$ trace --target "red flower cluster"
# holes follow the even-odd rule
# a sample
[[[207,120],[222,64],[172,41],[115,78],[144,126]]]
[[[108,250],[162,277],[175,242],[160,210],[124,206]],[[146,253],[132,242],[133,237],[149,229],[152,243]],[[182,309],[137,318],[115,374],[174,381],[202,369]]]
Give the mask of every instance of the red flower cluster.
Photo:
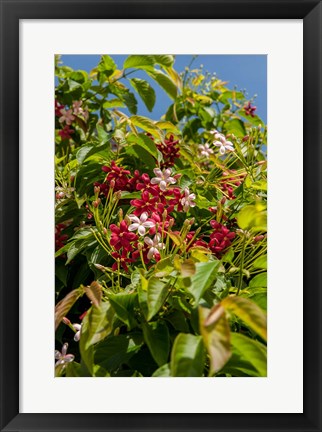
[[[210,241],[208,246],[211,251],[215,254],[217,258],[220,258],[227,248],[231,245],[231,240],[235,239],[235,233],[230,231],[227,227],[214,220],[210,222],[212,228],[214,229],[210,236]]]
[[[72,134],[74,133],[74,130],[72,129],[67,125],[65,125],[63,129],[59,130],[58,133],[64,141],[64,139],[70,139]]]
[[[103,166],[102,170],[107,173],[107,175],[103,183],[95,182],[93,185],[100,188],[100,192],[107,196],[109,189],[113,188],[115,192],[118,191],[125,191],[132,192],[140,189],[138,186],[139,184],[142,189],[147,184],[151,183],[148,174],[144,174],[140,175],[139,171],[135,169],[133,176],[131,176],[131,172],[116,164],[115,161],[111,161],[111,166]]]
[[[112,266],[112,268],[115,272],[118,268],[118,264],[117,261],[119,261],[121,266],[127,273],[128,267],[127,265],[135,261],[136,258],[130,257],[129,254],[134,251],[137,247],[137,243],[138,237],[135,233],[128,231],[128,225],[124,219],[118,226],[114,224],[110,224],[111,236],[110,243],[112,247],[116,250],[111,254],[116,261]]]
[[[161,168],[168,168],[174,166],[175,162],[175,158],[176,159],[180,157],[180,151],[178,146],[179,140],[175,140],[173,135],[168,136],[170,137],[164,140],[164,142],[158,143],[156,143],[156,146],[163,156],[163,163],[161,164]]]
[[[62,231],[68,226],[62,223],[60,223],[55,226],[55,250],[57,251],[62,248],[65,244],[67,239],[68,239],[68,235],[64,234],[62,234]]]
[[[254,112],[256,111],[256,108],[257,110],[256,106],[252,106],[250,102],[249,102],[244,106],[244,110],[246,114],[252,117],[256,117],[255,116]]]

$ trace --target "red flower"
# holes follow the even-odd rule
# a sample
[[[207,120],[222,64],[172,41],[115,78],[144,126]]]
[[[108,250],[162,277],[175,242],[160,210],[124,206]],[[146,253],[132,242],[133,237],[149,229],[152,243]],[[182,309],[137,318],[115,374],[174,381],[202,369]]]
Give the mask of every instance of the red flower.
[[[235,239],[235,233],[230,231],[229,229],[213,219],[210,223],[214,230],[210,237],[209,247],[212,252],[219,258],[220,258],[225,250],[231,245],[231,240]]]
[[[179,147],[178,149],[177,144],[180,142],[177,140],[175,140],[173,135],[170,135],[170,137],[165,139],[164,142],[158,143],[156,143],[156,146],[163,156],[163,161],[161,165],[161,168],[168,168],[174,166],[175,162],[175,158],[176,159],[180,157]]]
[[[132,251],[133,249],[133,245],[131,245],[131,242],[136,241],[138,238],[136,234],[132,232],[129,232],[128,229],[127,223],[123,220],[120,224],[119,228],[118,226],[114,224],[110,225],[111,235],[110,243],[112,247],[113,246],[115,250],[119,250],[123,247],[126,252]]]
[[[69,128],[68,124],[67,126],[66,124],[63,129],[59,130],[58,134],[60,135],[63,140],[66,139],[70,139],[72,134],[74,133],[74,130]]]
[[[256,111],[256,108],[257,110],[256,106],[252,106],[250,102],[247,102],[249,103],[244,106],[244,110],[246,114],[252,117],[256,117],[255,116],[254,112]]]
[[[129,185],[129,180],[128,175],[130,175],[130,171],[116,165],[115,161],[111,161],[111,166],[103,166],[102,169],[103,171],[108,173],[104,181],[106,183],[110,183],[113,179],[115,182],[114,190],[116,191],[123,190],[129,190],[131,187],[130,183]]]
[[[143,212],[149,212],[155,210],[155,207],[158,200],[156,197],[150,197],[150,196],[149,192],[145,191],[143,191],[141,195],[141,199],[135,199],[130,201],[131,205],[135,207],[137,208],[133,212],[136,216],[140,216]]]
[[[112,270],[115,271],[119,270],[118,269],[118,260],[120,264],[125,271],[128,272],[128,268],[127,264],[129,264],[133,262],[134,260],[128,256],[128,251],[124,250],[123,250],[121,254],[117,252],[112,252],[112,254],[111,254],[116,261],[112,266]]]
[[[55,250],[57,251],[62,248],[65,244],[67,239],[68,239],[68,235],[64,234],[62,234],[62,231],[67,227],[65,224],[61,223],[55,226]]]

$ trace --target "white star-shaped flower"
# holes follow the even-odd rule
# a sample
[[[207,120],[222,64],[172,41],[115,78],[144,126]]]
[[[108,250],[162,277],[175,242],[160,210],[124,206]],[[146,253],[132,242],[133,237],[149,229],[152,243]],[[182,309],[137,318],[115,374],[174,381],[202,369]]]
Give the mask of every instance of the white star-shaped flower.
[[[198,149],[201,155],[206,156],[204,157],[209,158],[210,155],[214,153],[213,148],[212,150],[209,146],[209,144],[205,143],[207,144],[200,144],[198,147]]]
[[[65,122],[67,125],[71,125],[72,122],[75,118],[72,113],[72,111],[71,109],[67,110],[66,109],[62,109],[60,110],[61,116],[59,119],[60,124],[61,123]]]
[[[145,243],[149,246],[149,250],[147,255],[148,259],[152,259],[151,258],[156,256],[159,255],[159,250],[161,250],[165,248],[165,245],[161,242],[161,238],[159,234],[156,234],[153,239],[146,237],[144,240]]]
[[[224,135],[218,132],[214,134],[214,136],[217,141],[214,142],[214,145],[218,147],[219,147],[219,151],[221,155],[223,155],[227,152],[225,151],[234,151],[234,147],[232,142],[231,141],[227,141]]]
[[[57,361],[55,365],[56,367],[60,365],[62,365],[64,368],[65,366],[65,365],[73,361],[75,357],[74,356],[73,354],[67,354],[68,344],[69,343],[65,343],[62,347],[62,351],[55,350],[55,358]]]
[[[188,211],[190,207],[195,207],[196,205],[197,204],[193,201],[196,197],[197,196],[193,193],[190,193],[189,188],[186,187],[184,191],[185,196],[182,198],[181,199],[181,203],[185,212],[189,212]]]
[[[139,218],[133,214],[129,215],[130,221],[131,219],[132,224],[129,225],[128,230],[131,231],[138,231],[138,233],[142,236],[144,236],[146,232],[146,228],[151,228],[155,226],[155,222],[151,221],[147,221],[148,217],[148,213],[145,212],[141,214],[140,218]]]
[[[157,177],[152,178],[151,181],[152,184],[159,184],[160,190],[165,191],[168,185],[171,184],[175,184],[177,180],[173,177],[171,177],[171,172],[172,172],[170,168],[166,169],[162,172],[159,168],[156,168],[153,170],[156,176]]]

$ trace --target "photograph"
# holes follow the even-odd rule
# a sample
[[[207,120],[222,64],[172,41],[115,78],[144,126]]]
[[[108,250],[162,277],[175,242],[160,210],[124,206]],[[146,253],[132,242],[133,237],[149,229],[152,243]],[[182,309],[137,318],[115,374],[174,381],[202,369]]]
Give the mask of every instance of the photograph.
[[[267,55],[105,55],[58,55],[52,60],[55,71],[55,142],[53,160],[55,167],[55,349],[54,369],[56,377],[267,377]]]

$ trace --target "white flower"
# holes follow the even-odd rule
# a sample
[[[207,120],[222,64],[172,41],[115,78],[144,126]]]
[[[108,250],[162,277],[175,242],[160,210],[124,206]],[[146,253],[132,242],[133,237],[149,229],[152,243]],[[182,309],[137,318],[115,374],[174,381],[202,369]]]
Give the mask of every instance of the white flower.
[[[72,362],[74,359],[75,358],[73,354],[67,354],[68,344],[69,343],[65,343],[62,347],[62,351],[55,350],[55,358],[57,361],[55,365],[56,367],[60,365],[62,365],[64,368],[66,364]]]
[[[74,336],[74,341],[78,342],[80,340],[82,324],[74,323],[76,324],[72,324],[72,325],[76,332]]]
[[[220,133],[216,132],[214,136],[217,141],[214,142],[214,145],[218,147],[219,147],[219,151],[221,155],[223,155],[227,152],[225,151],[234,151],[234,147],[232,142],[231,141],[227,141],[224,135]]]
[[[74,101],[73,104],[73,114],[78,115],[78,114],[82,114],[83,112],[83,108],[81,107],[82,105],[82,101]]]
[[[155,226],[155,222],[151,221],[147,221],[149,215],[145,212],[141,214],[140,218],[134,215],[129,215],[130,221],[131,219],[132,224],[129,225],[128,230],[131,231],[138,231],[138,233],[142,236],[144,236],[146,232],[146,228],[151,228]]]
[[[206,156],[204,157],[209,158],[210,154],[212,154],[214,153],[212,149],[208,146],[210,145],[206,143],[207,144],[200,144],[198,147],[199,150],[201,155]]]
[[[149,250],[147,255],[148,259],[150,259],[154,256],[158,255],[159,254],[159,250],[161,250],[165,248],[165,245],[161,242],[161,238],[159,234],[156,234],[153,239],[146,237],[144,240],[145,243],[149,246]]]
[[[60,110],[61,116],[59,119],[60,124],[61,123],[65,122],[67,125],[71,125],[72,121],[76,118],[72,115],[72,111],[71,109],[67,110],[66,109],[62,109]]]
[[[176,182],[175,178],[171,176],[171,169],[166,169],[162,172],[160,169],[156,168],[153,170],[156,176],[157,177],[152,178],[151,181],[152,184],[159,184],[160,190],[165,191],[168,184],[175,184]]]
[[[190,207],[195,207],[196,205],[197,204],[193,201],[196,197],[197,196],[193,193],[190,193],[189,188],[186,187],[184,191],[185,195],[181,200],[181,203],[183,207],[183,209],[186,213],[188,211]]]

